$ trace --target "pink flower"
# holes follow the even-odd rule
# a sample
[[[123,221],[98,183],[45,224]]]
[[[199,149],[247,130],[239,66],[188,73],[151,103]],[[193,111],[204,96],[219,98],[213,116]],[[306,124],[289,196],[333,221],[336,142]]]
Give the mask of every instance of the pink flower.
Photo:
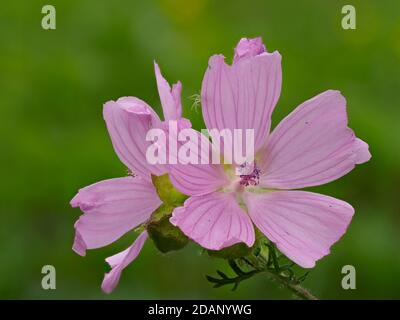
[[[84,213],[75,224],[76,233],[73,250],[80,255],[85,256],[86,250],[105,246],[117,240],[127,232],[147,221],[153,212],[162,204],[151,181],[151,175],[161,175],[167,172],[165,166],[149,164],[146,159],[146,151],[151,142],[147,142],[145,138],[149,128],[163,128],[163,124],[152,108],[143,101],[134,97],[124,97],[115,101],[109,101],[104,105],[103,114],[112,142],[115,151],[120,159],[135,175],[101,181],[81,189],[71,201],[71,207],[79,207]],[[159,94],[166,121],[171,120],[176,120],[186,127],[190,126],[190,121],[181,118],[182,110],[180,98],[181,90],[180,81],[171,88],[162,76],[157,64],[155,64],[155,70]],[[122,270],[137,257],[148,236],[145,230],[128,249],[106,259],[113,269],[105,275],[101,288],[108,293],[112,291],[118,283]]]
[[[352,206],[341,200],[311,192],[291,190],[324,184],[339,178],[353,169],[355,165],[368,161],[371,157],[366,143],[356,137],[347,125],[346,102],[340,92],[331,90],[322,93],[300,105],[290,114],[270,133],[271,115],[280,95],[281,85],[281,55],[277,52],[267,53],[260,38],[241,40],[235,50],[235,57],[232,67],[226,64],[222,55],[212,55],[203,81],[201,96],[204,119],[208,129],[254,129],[255,143],[255,162],[251,172],[239,176],[235,175],[235,169],[242,169],[247,164],[237,164],[229,167],[215,164],[207,165],[170,165],[170,178],[176,188],[191,197],[185,201],[184,206],[175,209],[170,221],[181,229],[187,236],[207,249],[216,250],[241,242],[253,246],[255,239],[254,225],[288,257],[302,267],[312,268],[317,260],[328,254],[331,246],[344,234],[354,213]]]

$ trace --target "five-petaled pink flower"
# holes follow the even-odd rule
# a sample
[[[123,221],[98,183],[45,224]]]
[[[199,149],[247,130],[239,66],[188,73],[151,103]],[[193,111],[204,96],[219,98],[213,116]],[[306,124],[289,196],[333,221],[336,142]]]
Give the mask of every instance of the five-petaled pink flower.
[[[161,175],[167,172],[164,165],[150,165],[146,159],[146,150],[150,144],[145,138],[149,128],[165,128],[165,126],[150,106],[140,99],[133,97],[124,97],[115,101],[109,101],[104,105],[103,114],[115,151],[120,159],[135,176],[129,176],[101,181],[81,189],[71,201],[73,207],[79,206],[84,213],[75,224],[76,233],[73,250],[82,256],[86,255],[86,249],[92,249],[102,247],[113,242],[129,231],[147,221],[151,215],[162,203],[151,181],[151,175]],[[155,70],[159,94],[164,114],[165,121],[174,120],[178,122],[178,126],[183,128],[190,127],[190,121],[181,117],[182,113],[181,98],[181,82],[176,83],[171,89],[167,82],[162,76],[157,64],[155,64]],[[105,275],[101,288],[108,293],[114,289],[118,283],[122,270],[136,258],[148,237],[147,231],[143,231],[132,245],[125,250],[113,256],[105,259],[113,269]]]
[[[253,246],[255,239],[255,230],[252,223],[288,257],[302,267],[309,268],[314,266],[316,261],[329,253],[330,248],[345,232],[354,213],[352,206],[343,201],[316,193],[292,190],[325,184],[346,174],[358,164],[368,161],[371,157],[366,143],[357,138],[348,125],[345,99],[338,91],[328,90],[301,104],[270,133],[271,115],[281,92],[281,57],[278,52],[268,53],[260,38],[252,39],[241,39],[236,49],[232,67],[226,64],[222,55],[212,55],[202,85],[201,100],[204,119],[208,129],[254,129],[255,157],[253,172],[239,176],[235,175],[235,166],[182,164],[170,165],[169,170],[171,180],[177,189],[191,197],[185,201],[184,206],[175,209],[170,221],[181,229],[187,236],[207,249],[216,250],[241,242]]]

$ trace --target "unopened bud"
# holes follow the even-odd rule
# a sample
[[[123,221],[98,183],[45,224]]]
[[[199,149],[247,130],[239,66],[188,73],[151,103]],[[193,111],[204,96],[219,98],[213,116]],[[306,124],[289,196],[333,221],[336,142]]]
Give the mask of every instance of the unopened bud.
[[[184,247],[188,242],[188,238],[184,235],[180,229],[172,225],[169,221],[169,219],[174,208],[174,207],[167,204],[163,204],[153,213],[146,227],[147,230],[150,237],[153,241],[158,250],[164,253],[171,251],[178,250]]]

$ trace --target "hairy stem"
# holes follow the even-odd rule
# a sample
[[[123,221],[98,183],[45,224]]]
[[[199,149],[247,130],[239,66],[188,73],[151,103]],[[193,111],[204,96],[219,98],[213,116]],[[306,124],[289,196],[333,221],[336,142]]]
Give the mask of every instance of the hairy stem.
[[[298,298],[305,300],[320,300],[315,296],[307,289],[301,286],[300,282],[304,280],[308,273],[301,277],[295,280],[293,271],[291,269],[292,264],[285,266],[279,265],[277,254],[274,246],[270,245],[267,259],[261,255],[257,257],[251,256],[243,260],[247,263],[247,264],[259,272],[267,272],[270,276],[273,279],[284,287],[288,289],[294,293]],[[290,276],[287,276],[281,273],[285,270],[289,271]]]
[[[300,284],[306,279],[308,272],[298,278],[293,269],[295,262],[282,263],[282,258],[283,256],[278,253],[273,244],[267,243],[266,246],[269,251],[258,250],[239,258],[234,258],[228,259],[229,266],[236,275],[234,277],[230,277],[218,269],[217,272],[220,278],[206,275],[207,280],[213,284],[215,288],[227,285],[233,285],[232,290],[235,290],[241,282],[254,276],[259,273],[267,273],[272,281],[273,280],[291,291],[299,298],[305,300],[318,300],[318,298]]]
[[[299,298],[305,300],[318,300],[318,298],[312,294],[309,290],[303,287],[299,284],[292,283],[290,280],[275,273],[269,271],[269,275],[279,283],[290,290]]]

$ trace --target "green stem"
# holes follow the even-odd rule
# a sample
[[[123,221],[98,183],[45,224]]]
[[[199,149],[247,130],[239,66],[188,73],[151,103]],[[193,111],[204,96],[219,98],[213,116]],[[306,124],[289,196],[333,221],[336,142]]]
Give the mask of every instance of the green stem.
[[[249,264],[255,269],[259,272],[267,272],[270,276],[284,287],[288,289],[294,293],[298,298],[305,300],[320,300],[315,296],[307,289],[303,287],[298,283],[294,282],[290,277],[283,276],[279,273],[282,271],[282,267],[278,263],[276,257],[276,253],[274,247],[271,247],[270,252],[269,258],[270,259],[266,260],[262,257],[257,258],[253,256],[248,257],[245,261]],[[273,267],[268,267],[268,260],[270,261]]]
[[[299,284],[292,283],[290,280],[280,276],[278,274],[268,271],[267,271],[273,278],[283,286],[287,288],[293,292],[298,298],[305,300],[320,300],[315,296],[307,289],[303,287]]]

